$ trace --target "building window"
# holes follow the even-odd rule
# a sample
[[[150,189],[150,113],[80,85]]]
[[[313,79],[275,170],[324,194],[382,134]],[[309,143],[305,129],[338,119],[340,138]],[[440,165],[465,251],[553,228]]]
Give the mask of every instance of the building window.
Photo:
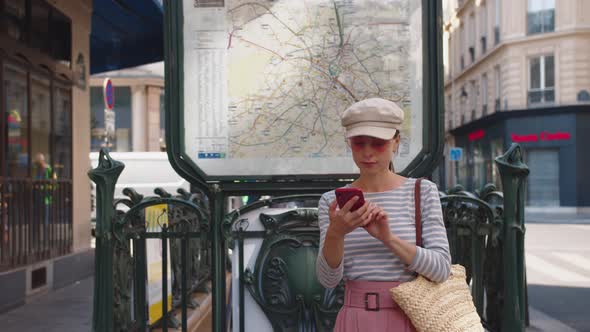
[[[15,177],[22,178],[27,177],[29,166],[29,145],[28,139],[29,135],[28,120],[29,116],[28,99],[28,86],[27,71],[19,67],[8,65],[4,65],[3,70],[3,83],[4,95],[6,99],[5,104],[5,111],[7,134],[7,139],[5,149],[6,153],[5,162],[5,173],[7,177]]]
[[[452,97],[451,95],[447,95],[446,100],[445,111],[447,123],[447,128],[453,128],[454,116],[452,101]]]
[[[533,34],[550,32],[554,31],[555,19],[555,0],[528,0],[527,24],[527,28],[528,34]]]
[[[495,111],[499,111],[501,108],[501,75],[500,66],[496,66],[494,69],[495,91],[495,100],[494,105]]]
[[[553,103],[555,99],[555,88],[554,65],[554,55],[548,55],[532,58],[530,60],[529,82],[528,101],[529,105]]]
[[[71,87],[67,84],[51,78],[50,74],[44,75],[39,72],[34,73],[26,68],[7,63],[3,63],[0,67],[2,71],[3,81],[2,89],[6,99],[4,104],[0,106],[5,115],[0,124],[0,132],[4,132],[8,135],[4,146],[5,156],[0,154],[0,160],[3,164],[3,174],[0,175],[15,178],[52,179],[71,179],[72,144],[71,119]],[[44,171],[39,168],[42,161],[48,166]]]
[[[482,94],[482,114],[483,116],[487,115],[488,94],[488,79],[487,74],[484,73],[482,76],[482,90],[481,88]]]
[[[72,71],[66,67],[72,51],[69,46],[64,57],[56,58],[52,52],[55,45],[70,45],[71,32],[63,33],[52,30],[52,20],[58,12],[46,3],[50,1],[32,0],[0,0],[0,40],[10,42],[1,46],[0,57],[0,212],[2,238],[0,266],[10,269],[25,264],[31,264],[71,252],[72,243],[72,125],[61,121],[71,121]],[[16,248],[18,251],[6,251],[5,248]],[[65,18],[69,28],[70,19]]]
[[[494,27],[494,45],[495,45],[499,44],[500,40],[500,32],[501,12],[501,6],[500,1],[502,0],[494,0],[494,5],[495,3],[494,10],[495,14]]]
[[[71,67],[71,20],[65,15],[53,7],[45,0],[0,0],[0,35],[5,35],[43,53],[49,56],[54,60],[68,67]]]
[[[57,178],[72,178],[72,120],[71,113],[72,105],[71,90],[62,84],[54,84],[53,95],[54,110],[53,114],[54,158],[54,173]]]
[[[472,80],[470,86],[470,108],[472,116],[471,119],[472,121],[475,120],[475,112],[477,105],[477,93],[478,93],[475,80]]]
[[[3,20],[0,20],[0,33],[18,41],[26,41],[27,21],[26,6],[26,2],[21,0],[0,0],[0,16]]]
[[[445,69],[445,75],[448,77],[452,77],[452,75],[454,71],[454,65],[450,60],[450,54],[451,54],[455,53],[452,47],[453,45],[453,41],[451,37],[451,36],[450,32],[448,35],[448,39],[446,39],[446,43],[445,45],[446,49],[443,51],[444,63],[448,64]]]
[[[480,40],[481,44],[481,51],[482,55],[486,53],[487,51],[487,10],[485,5],[480,6],[481,24],[481,36]]]
[[[71,23],[69,18],[58,10],[52,9],[49,24],[49,30],[51,34],[51,38],[49,40],[50,45],[49,46],[51,57],[60,63],[68,67],[71,67],[71,57],[72,49],[71,38],[65,38],[62,36],[71,36]],[[55,37],[59,35],[59,39]]]
[[[470,63],[474,63],[475,61],[475,47],[476,41],[475,43],[476,38],[475,31],[475,17],[473,13],[469,16],[469,23],[468,27],[469,31],[468,30],[469,36],[469,47]]]
[[[464,25],[460,25],[460,54],[461,52],[460,59],[460,66],[461,70],[463,70],[465,66],[465,58],[464,56],[465,52],[465,48],[467,47],[465,33],[466,35],[466,30]]]
[[[464,124],[464,119],[467,112],[467,103],[468,97],[467,88],[465,84],[461,86],[460,95],[460,109],[461,119],[460,124]]]
[[[50,54],[50,48],[49,43],[50,37],[49,28],[49,24],[51,8],[44,0],[31,0],[31,27],[30,46],[41,51],[43,54]]]
[[[577,95],[576,101],[585,103],[590,102],[590,93],[586,90],[580,90]]]
[[[31,110],[30,114],[31,118],[31,142],[30,146],[32,162],[31,167],[31,177],[35,179],[47,179],[46,168],[39,168],[39,161],[42,160],[46,163],[52,165],[52,156],[50,152],[51,130],[51,89],[49,79],[44,78],[36,75],[31,75]]]

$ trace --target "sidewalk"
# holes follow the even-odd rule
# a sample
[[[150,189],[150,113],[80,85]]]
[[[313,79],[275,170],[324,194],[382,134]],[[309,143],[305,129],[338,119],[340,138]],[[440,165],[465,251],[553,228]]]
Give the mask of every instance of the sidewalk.
[[[0,314],[0,330],[4,332],[18,332],[31,331],[54,332],[80,332],[91,331],[92,312],[93,304],[92,302],[94,282],[93,277],[79,281],[66,287],[40,295],[32,299],[24,305],[6,313]]]
[[[527,207],[525,210],[525,223],[542,223],[565,224],[590,224],[590,211],[582,210],[584,211],[576,211],[575,209],[563,208],[531,208]]]
[[[0,315],[0,331],[7,332],[41,331],[46,332],[80,332],[91,331],[92,308],[93,278],[88,278],[67,287],[41,295],[20,307]],[[530,309],[531,326],[526,329],[527,332],[575,332],[577,331],[533,308]]]

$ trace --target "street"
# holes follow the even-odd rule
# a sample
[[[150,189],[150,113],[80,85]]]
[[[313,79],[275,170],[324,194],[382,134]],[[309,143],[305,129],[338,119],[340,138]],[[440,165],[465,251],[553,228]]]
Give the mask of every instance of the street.
[[[590,317],[589,313],[590,301],[590,246],[588,242],[590,238],[590,224],[534,224],[527,224],[525,245],[529,300],[530,308],[564,324],[577,331],[590,331]],[[563,331],[567,327],[563,327],[558,330]]]

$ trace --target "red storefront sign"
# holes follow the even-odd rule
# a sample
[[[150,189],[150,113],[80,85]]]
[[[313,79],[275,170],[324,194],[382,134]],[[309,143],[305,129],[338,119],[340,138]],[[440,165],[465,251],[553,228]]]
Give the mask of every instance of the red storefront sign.
[[[482,139],[485,137],[485,131],[482,129],[478,129],[480,130],[477,130],[468,134],[468,137],[469,141],[474,141]]]
[[[526,134],[524,135],[512,133],[511,136],[513,142],[522,143],[531,142],[546,141],[550,141],[567,140],[571,139],[571,134],[568,132],[556,132],[552,133],[550,132],[544,131],[538,134]]]

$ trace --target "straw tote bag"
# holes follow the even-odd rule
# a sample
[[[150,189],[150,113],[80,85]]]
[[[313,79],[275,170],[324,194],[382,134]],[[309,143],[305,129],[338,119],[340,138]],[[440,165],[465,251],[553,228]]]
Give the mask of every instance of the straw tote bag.
[[[466,278],[465,268],[457,264],[451,266],[451,275],[447,280],[441,283],[435,283],[420,275],[415,280],[403,283],[397,287],[391,289],[390,291],[394,300],[409,318],[418,332],[475,332],[484,331],[480,318],[476,311]],[[420,202],[421,198],[420,191],[420,185],[421,179],[416,180],[415,195],[416,242],[418,246],[422,245],[422,232]]]

